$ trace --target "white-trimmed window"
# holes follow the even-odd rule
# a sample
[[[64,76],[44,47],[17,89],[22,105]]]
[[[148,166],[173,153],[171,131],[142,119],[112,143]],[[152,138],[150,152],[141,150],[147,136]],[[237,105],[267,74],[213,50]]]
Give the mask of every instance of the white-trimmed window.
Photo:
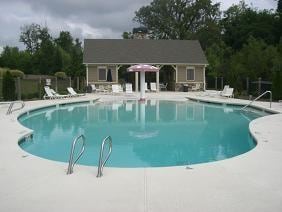
[[[107,78],[107,67],[105,66],[99,66],[98,69],[98,80],[101,81],[106,81],[107,80],[106,76]]]
[[[189,81],[194,81],[195,79],[195,67],[187,67],[186,72],[186,80]]]

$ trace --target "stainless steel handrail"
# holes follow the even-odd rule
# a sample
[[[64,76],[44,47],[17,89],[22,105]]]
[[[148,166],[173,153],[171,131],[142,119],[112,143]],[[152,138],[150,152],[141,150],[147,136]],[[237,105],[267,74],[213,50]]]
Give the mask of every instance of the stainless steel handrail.
[[[26,104],[22,101],[12,101],[9,106],[8,111],[7,109],[6,115],[8,115],[17,110],[18,110],[22,109],[25,105]],[[17,108],[13,110],[12,109],[15,103],[21,103],[21,107]]]
[[[67,174],[72,174],[73,172],[73,168],[76,162],[79,160],[83,153],[85,149],[85,136],[83,135],[79,135],[81,136],[76,137],[73,142],[72,145],[69,161],[68,170],[67,169]],[[82,147],[80,152],[76,160],[73,162],[74,153],[76,144],[80,139],[82,142]]]
[[[112,151],[112,140],[111,136],[107,136],[102,142],[100,152],[99,162],[98,169],[97,177],[102,177],[103,175],[103,169],[105,165],[109,158]],[[104,147],[106,142],[110,143],[109,144],[109,151],[104,161],[103,162]]]
[[[265,91],[264,93],[260,95],[256,98],[253,100],[248,104],[241,108],[241,110],[242,110],[249,106],[255,101],[262,97],[263,96],[268,93],[270,93],[270,99],[269,100],[270,104],[270,108],[271,108],[272,100],[272,92],[270,91]]]

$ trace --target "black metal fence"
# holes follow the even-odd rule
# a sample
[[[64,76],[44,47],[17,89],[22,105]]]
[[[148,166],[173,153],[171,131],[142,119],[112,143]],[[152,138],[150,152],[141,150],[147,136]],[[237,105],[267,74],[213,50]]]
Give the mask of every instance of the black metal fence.
[[[251,95],[255,96],[259,95],[268,90],[270,90],[271,92],[272,87],[272,83],[273,82],[264,80],[261,78],[259,78],[255,80],[252,80],[248,78],[244,78],[242,81],[242,93],[244,93],[246,95]],[[206,81],[207,83],[206,88],[208,89],[217,90],[221,90],[225,87],[224,86],[229,84],[227,80],[223,77],[206,77]]]

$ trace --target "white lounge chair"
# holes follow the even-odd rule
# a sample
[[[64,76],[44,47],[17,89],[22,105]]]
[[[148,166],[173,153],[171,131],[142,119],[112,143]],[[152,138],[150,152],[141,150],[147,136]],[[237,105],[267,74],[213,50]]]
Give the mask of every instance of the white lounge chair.
[[[58,99],[66,98],[71,97],[73,96],[70,95],[62,95],[58,93],[52,89],[50,88],[51,93]]]
[[[233,90],[235,89],[231,88],[227,88],[226,92],[221,94],[221,96],[230,98],[233,97]]]
[[[67,90],[70,95],[74,97],[84,96],[86,94],[80,94],[76,93],[72,87],[68,87]]]
[[[43,99],[56,99],[56,97],[51,91],[49,86],[44,86],[45,96],[44,94]]]
[[[105,90],[103,85],[99,85],[98,89],[95,85],[96,84],[91,84],[92,93],[93,92],[105,92],[108,90]]]
[[[132,84],[130,83],[126,83],[125,88],[125,92],[128,94],[132,94],[133,93],[132,88]]]
[[[200,85],[201,84],[197,83],[191,87],[192,92],[193,91],[197,91],[200,90]]]
[[[118,88],[121,94],[123,91],[123,86],[120,84],[118,84]]]
[[[152,82],[151,84],[150,82],[150,90],[154,92],[158,92],[157,91],[156,83]]]
[[[220,95],[225,94],[228,88],[230,88],[229,85],[225,85],[223,90],[219,92]]]
[[[118,84],[113,84],[112,87],[112,93],[115,94],[120,94],[121,93],[120,88]]]

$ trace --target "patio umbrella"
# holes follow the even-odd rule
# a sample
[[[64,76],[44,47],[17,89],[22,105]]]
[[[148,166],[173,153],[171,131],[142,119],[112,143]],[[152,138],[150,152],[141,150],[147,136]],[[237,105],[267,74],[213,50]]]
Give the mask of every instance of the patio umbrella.
[[[108,69],[107,74],[107,82],[112,82],[112,78],[111,69]]]
[[[159,70],[160,69],[156,67],[151,65],[141,64],[137,64],[139,65],[135,65],[128,68],[127,69],[128,72],[140,72],[140,100],[145,100],[145,72],[158,72]]]

